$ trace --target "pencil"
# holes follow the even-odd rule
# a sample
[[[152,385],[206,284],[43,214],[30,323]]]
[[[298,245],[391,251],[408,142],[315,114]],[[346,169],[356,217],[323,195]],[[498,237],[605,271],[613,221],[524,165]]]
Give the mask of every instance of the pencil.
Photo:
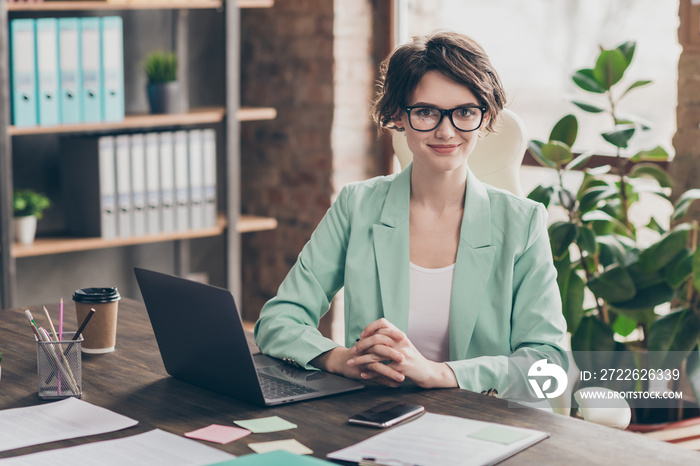
[[[50,325],[51,330],[55,341],[59,341],[59,339],[47,308],[44,305],[43,308],[47,319]]]

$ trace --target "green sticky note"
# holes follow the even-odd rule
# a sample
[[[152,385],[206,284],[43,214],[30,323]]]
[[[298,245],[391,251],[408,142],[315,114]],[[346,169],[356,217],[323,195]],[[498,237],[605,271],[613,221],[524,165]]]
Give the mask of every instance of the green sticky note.
[[[489,426],[468,435],[468,437],[507,445],[524,439],[532,435],[529,433],[498,426]]]
[[[233,422],[239,426],[249,430],[254,433],[265,433],[286,430],[295,428],[298,426],[277,416],[271,416],[269,417],[246,420],[237,420]]]
[[[235,459],[209,466],[337,466],[337,464],[320,459],[307,456],[302,456],[281,450],[258,454],[257,453],[240,456]]]

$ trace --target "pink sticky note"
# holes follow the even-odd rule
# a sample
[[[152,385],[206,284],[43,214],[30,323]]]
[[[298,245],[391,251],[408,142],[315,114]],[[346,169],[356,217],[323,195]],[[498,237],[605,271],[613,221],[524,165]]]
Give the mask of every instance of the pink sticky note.
[[[249,430],[231,426],[227,426],[212,424],[212,425],[190,432],[184,434],[186,437],[224,444],[228,443],[246,436],[251,433]]]

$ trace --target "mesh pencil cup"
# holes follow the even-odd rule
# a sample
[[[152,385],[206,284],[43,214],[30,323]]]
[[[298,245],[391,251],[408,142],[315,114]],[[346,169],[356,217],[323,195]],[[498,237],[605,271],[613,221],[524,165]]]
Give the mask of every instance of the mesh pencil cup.
[[[82,398],[82,359],[81,350],[82,336],[77,340],[72,340],[74,333],[66,333],[63,340],[57,341],[37,341],[37,363],[38,385],[38,396],[42,399],[60,399],[70,397]]]

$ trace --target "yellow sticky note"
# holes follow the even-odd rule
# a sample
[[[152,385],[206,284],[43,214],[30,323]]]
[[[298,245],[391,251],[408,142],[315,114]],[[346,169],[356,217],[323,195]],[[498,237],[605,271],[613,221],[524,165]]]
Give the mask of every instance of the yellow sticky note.
[[[313,451],[301,443],[294,439],[289,439],[285,440],[254,443],[247,444],[251,449],[257,453],[264,453],[281,450],[300,455],[312,454]]]

